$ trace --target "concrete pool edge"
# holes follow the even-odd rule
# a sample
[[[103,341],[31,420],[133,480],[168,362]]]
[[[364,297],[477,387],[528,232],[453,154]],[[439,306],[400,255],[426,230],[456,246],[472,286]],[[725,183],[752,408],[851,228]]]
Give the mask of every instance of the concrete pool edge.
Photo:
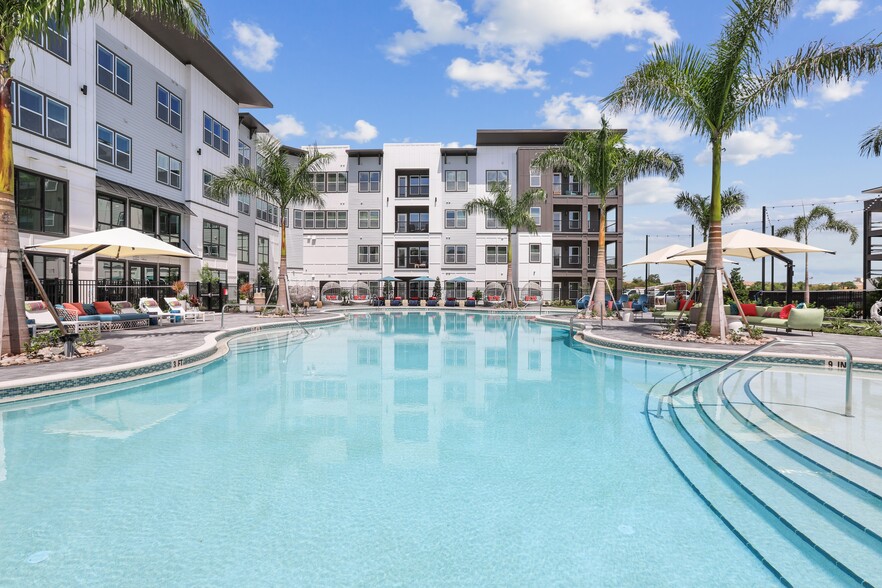
[[[215,331],[204,336],[202,344],[194,348],[153,359],[125,363],[112,368],[93,368],[86,370],[73,369],[65,373],[14,380],[11,384],[0,385],[0,404],[22,401],[77,392],[93,387],[127,382],[142,377],[166,374],[204,364],[225,355],[228,351],[225,343],[227,339],[240,335],[301,325],[322,326],[347,321],[348,317],[343,314],[335,314],[304,320],[285,320],[254,325],[234,327]]]

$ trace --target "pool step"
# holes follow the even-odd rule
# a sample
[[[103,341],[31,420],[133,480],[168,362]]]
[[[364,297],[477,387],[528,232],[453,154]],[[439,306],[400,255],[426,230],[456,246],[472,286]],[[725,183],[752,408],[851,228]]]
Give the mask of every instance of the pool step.
[[[852,578],[825,558],[818,557],[811,547],[776,517],[770,516],[743,487],[719,475],[719,467],[695,448],[667,410],[662,419],[647,414],[647,421],[664,452],[691,487],[734,534],[759,558],[772,574],[786,585],[812,587],[841,586],[855,582]],[[647,410],[654,410],[654,398],[647,396]]]
[[[813,499],[769,467],[760,466],[754,457],[742,447],[764,441],[760,435],[744,427],[737,434],[741,445],[736,445],[713,425],[700,403],[694,402],[696,396],[684,393],[670,411],[671,416],[696,451],[716,466],[715,475],[738,486],[771,517],[788,527],[797,538],[795,542],[812,548],[857,583],[882,584],[882,542]],[[712,382],[705,382],[701,389],[700,396],[715,398]],[[720,419],[729,412],[723,407],[719,408]],[[822,491],[833,493],[829,483]],[[856,510],[855,503],[849,506]]]

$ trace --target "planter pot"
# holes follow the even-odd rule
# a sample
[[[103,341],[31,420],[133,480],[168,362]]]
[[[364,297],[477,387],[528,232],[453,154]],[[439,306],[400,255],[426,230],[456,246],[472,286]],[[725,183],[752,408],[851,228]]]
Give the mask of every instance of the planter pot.
[[[247,309],[248,305],[246,302],[242,301],[243,302],[239,302],[239,308],[240,312],[247,312]]]
[[[427,305],[427,301],[425,300],[420,300],[420,306],[422,307],[426,307]]]
[[[389,299],[385,300],[385,306],[387,307],[391,307],[391,300],[387,300]]]
[[[465,302],[464,300],[460,300],[458,301],[458,305],[460,308],[464,308],[465,306]]]

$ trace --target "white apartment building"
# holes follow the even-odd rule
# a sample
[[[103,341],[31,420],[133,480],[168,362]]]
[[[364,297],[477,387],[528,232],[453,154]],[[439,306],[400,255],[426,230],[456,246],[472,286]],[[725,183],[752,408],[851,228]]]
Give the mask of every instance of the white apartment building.
[[[204,38],[190,38],[142,17],[129,18],[109,13],[76,21],[68,31],[54,31],[17,51],[13,92],[13,142],[19,227],[23,246],[36,247],[27,253],[53,299],[70,299],[70,256],[38,249],[41,242],[125,225],[194,252],[200,259],[171,258],[111,259],[99,253],[80,262],[80,298],[88,300],[102,283],[166,286],[178,279],[196,283],[204,265],[228,288],[214,299],[235,297],[235,283],[257,280],[260,263],[277,273],[282,215],[287,219],[289,279],[313,287],[319,296],[325,287],[351,288],[358,284],[381,291],[380,276],[395,277],[397,294],[428,296],[437,277],[444,283],[456,276],[470,280],[444,289],[460,298],[506,280],[508,245],[506,229],[482,213],[467,215],[463,209],[468,201],[488,195],[494,182],[507,182],[516,195],[530,188],[543,188],[549,197],[532,211],[540,229],[536,235],[520,230],[513,239],[514,281],[519,290],[534,290],[542,298],[575,298],[591,283],[596,260],[598,200],[588,187],[553,171],[531,170],[532,159],[547,146],[560,145],[568,130],[478,130],[475,147],[449,148],[439,143],[391,143],[372,150],[339,145],[318,147],[334,159],[313,180],[324,199],[324,207],[282,211],[262,199],[243,196],[222,201],[208,196],[204,186],[231,165],[256,165],[255,136],[269,131],[254,115],[241,109],[271,107],[271,103],[217,48]],[[622,189],[607,197],[609,276],[621,283]],[[304,148],[284,147],[293,161],[305,153]]]

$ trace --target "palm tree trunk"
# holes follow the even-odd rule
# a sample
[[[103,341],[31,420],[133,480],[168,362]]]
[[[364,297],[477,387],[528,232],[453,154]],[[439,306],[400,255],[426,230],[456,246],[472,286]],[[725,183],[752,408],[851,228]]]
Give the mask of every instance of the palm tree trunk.
[[[286,227],[286,211],[283,209],[281,223],[281,247],[280,258],[279,281],[279,298],[278,303],[286,312],[290,313],[291,311],[287,282],[287,250]]]
[[[712,179],[711,202],[711,216],[706,263],[702,281],[702,293],[701,300],[703,309],[701,322],[709,322],[711,326],[711,336],[720,336],[723,329],[720,318],[720,307],[723,303],[723,299],[716,297],[721,285],[716,280],[720,274],[716,271],[723,268],[722,253],[722,234],[721,221],[722,217],[721,200],[721,164],[722,146],[720,136],[715,136],[712,140]]]
[[[598,243],[596,265],[593,307],[592,309],[597,315],[602,317],[605,313],[605,296],[606,274],[605,241],[606,220],[605,207],[605,203],[601,201],[601,206],[599,218],[600,225],[598,233]]]
[[[517,307],[517,303],[515,291],[513,284],[513,266],[512,243],[512,234],[511,229],[509,229],[508,236],[507,261],[506,294],[506,298],[507,306],[512,309]]]
[[[22,263],[20,258],[21,252],[14,195],[14,171],[11,116],[11,65],[5,47],[0,43],[0,251],[8,254],[5,283],[0,283],[3,302],[2,332],[0,332],[0,353],[18,354],[22,352],[25,343],[28,339],[28,334],[24,309],[24,283]]]

